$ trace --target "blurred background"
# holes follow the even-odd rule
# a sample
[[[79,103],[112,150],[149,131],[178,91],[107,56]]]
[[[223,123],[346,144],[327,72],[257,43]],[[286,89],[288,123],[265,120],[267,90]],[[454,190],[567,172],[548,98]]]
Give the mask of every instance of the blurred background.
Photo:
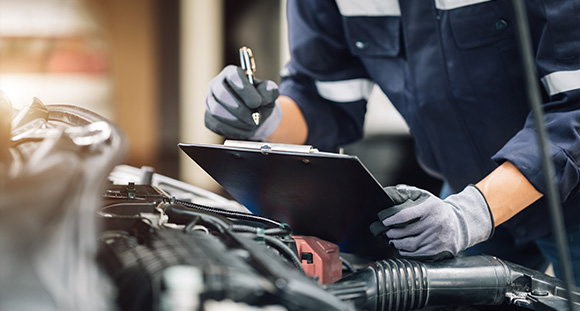
[[[203,122],[204,106],[207,84],[226,64],[238,64],[238,48],[244,45],[253,49],[259,78],[279,81],[279,71],[289,59],[286,31],[285,0],[5,0],[0,0],[0,87],[11,99],[14,107],[19,109],[38,97],[46,104],[63,103],[85,107],[110,119],[120,126],[128,138],[131,148],[125,163],[136,167],[151,166],[157,172],[220,193],[222,189],[177,148],[177,143],[221,143],[224,139],[206,129]],[[347,153],[357,154],[383,186],[403,182],[438,191],[439,183],[425,175],[415,162],[412,141],[406,125],[378,88],[370,98],[365,140],[344,148]]]

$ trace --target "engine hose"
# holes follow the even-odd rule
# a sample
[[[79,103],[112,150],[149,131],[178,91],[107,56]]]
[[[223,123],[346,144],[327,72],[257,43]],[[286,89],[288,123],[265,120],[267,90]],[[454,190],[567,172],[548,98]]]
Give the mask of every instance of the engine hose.
[[[438,262],[424,262],[402,259],[391,259],[377,261],[333,284],[327,285],[326,289],[340,298],[352,301],[359,310],[398,311],[419,309],[428,306],[453,305],[483,305],[487,306],[500,305],[505,299],[508,284],[510,284],[510,269],[501,261],[495,257],[485,256],[473,256]],[[362,283],[366,285],[366,293],[353,296],[354,291],[349,291],[348,288],[359,289]],[[341,293],[346,293],[345,297],[341,297]]]
[[[187,207],[201,210],[218,214],[229,218],[240,219],[256,222],[260,223],[266,226],[273,228],[281,228],[288,231],[288,235],[291,231],[291,230],[288,224],[279,222],[266,217],[261,216],[253,214],[241,212],[222,209],[189,202],[181,200],[172,200],[167,203],[177,203]]]
[[[282,242],[276,238],[271,236],[263,236],[264,242],[269,246],[275,249],[294,266],[300,271],[305,272],[303,267],[300,259],[292,249]],[[253,233],[243,232],[245,233],[237,233],[241,236],[255,238],[257,234]]]
[[[230,229],[231,223],[230,224],[226,218],[222,219],[223,216],[219,216],[205,213],[202,211],[198,211],[194,209],[187,209],[178,205],[168,204],[164,208],[164,212],[169,218],[173,223],[179,224],[188,225],[197,218],[201,218],[204,221],[210,223],[217,231],[223,232]]]

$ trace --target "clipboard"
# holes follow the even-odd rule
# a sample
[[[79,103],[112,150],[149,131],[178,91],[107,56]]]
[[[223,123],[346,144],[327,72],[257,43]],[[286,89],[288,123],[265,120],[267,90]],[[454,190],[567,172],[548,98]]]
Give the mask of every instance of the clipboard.
[[[341,154],[321,152],[310,146],[265,143],[261,142],[233,141],[228,140],[223,145],[201,144],[179,144],[180,148],[231,195],[238,201],[254,213],[288,223],[293,228],[293,234],[315,236],[336,243],[340,242],[349,234],[358,236],[362,234],[363,238],[374,239],[368,228],[370,224],[378,219],[376,215],[379,211],[392,206],[392,202],[380,184],[356,156]]]

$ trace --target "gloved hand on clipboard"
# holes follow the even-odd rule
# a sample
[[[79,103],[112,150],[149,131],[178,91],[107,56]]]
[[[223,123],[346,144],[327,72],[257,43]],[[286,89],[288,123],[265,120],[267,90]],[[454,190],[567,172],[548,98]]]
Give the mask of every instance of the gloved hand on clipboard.
[[[452,257],[471,246],[490,239],[494,231],[494,224],[491,212],[484,196],[475,186],[469,185],[462,192],[450,196],[443,200],[424,190],[415,187],[404,185],[391,186],[384,189],[396,205],[378,212],[379,221],[371,225],[371,230],[376,235],[384,234],[388,240],[399,252],[401,256],[423,260],[438,260]]]
[[[276,100],[279,95],[278,87],[274,81],[254,79],[254,84],[250,83],[243,69],[237,66],[229,65],[222,70],[209,84],[206,100],[205,126],[214,132],[229,138],[249,140],[261,140],[271,135],[277,128],[282,118],[282,109]],[[257,110],[260,115],[259,125],[251,116]]]

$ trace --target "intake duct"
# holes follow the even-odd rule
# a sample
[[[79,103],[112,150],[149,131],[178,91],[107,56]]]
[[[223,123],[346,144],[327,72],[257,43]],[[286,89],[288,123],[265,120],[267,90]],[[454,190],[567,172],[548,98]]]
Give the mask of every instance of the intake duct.
[[[438,262],[424,262],[402,259],[392,259],[376,261],[333,284],[327,285],[326,289],[338,297],[355,305],[357,310],[398,311],[419,309],[428,306],[452,305],[457,306],[484,306],[515,305],[533,310],[565,310],[567,301],[562,281],[548,276],[540,272],[507,262],[491,256],[474,256],[457,258]],[[580,292],[578,288],[573,288],[572,293],[576,301],[580,301]],[[365,288],[364,295],[361,288]]]

